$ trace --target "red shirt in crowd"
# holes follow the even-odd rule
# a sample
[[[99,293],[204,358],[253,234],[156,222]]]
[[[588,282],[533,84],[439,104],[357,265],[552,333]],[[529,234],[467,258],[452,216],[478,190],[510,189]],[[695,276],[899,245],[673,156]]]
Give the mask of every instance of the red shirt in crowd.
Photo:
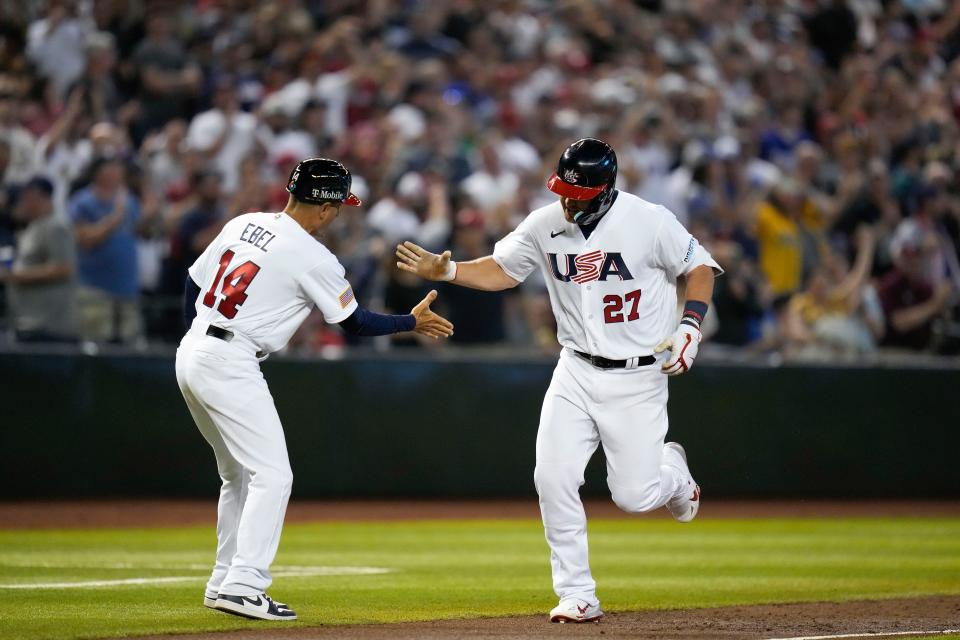
[[[926,302],[934,295],[933,287],[925,282],[913,280],[897,269],[893,269],[879,283],[878,294],[885,316],[886,331],[883,341],[884,346],[904,347],[914,349],[923,349],[930,343],[932,320],[907,332],[899,332],[892,326],[892,317],[895,312]]]

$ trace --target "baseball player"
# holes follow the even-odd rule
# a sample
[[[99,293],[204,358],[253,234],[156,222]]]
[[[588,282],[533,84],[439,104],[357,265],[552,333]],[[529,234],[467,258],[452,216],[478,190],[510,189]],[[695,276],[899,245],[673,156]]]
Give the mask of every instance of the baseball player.
[[[397,248],[398,267],[431,280],[447,281],[480,290],[501,290],[517,286],[539,267],[546,281],[562,351],[543,404],[536,444],[535,479],[547,541],[550,547],[554,589],[561,601],[550,613],[551,622],[583,622],[603,616],[588,562],[586,518],[579,494],[586,465],[600,443],[606,455],[608,485],[614,502],[625,511],[638,514],[665,506],[678,521],[689,522],[698,514],[700,491],[688,468],[685,451],[678,443],[664,442],[667,429],[667,377],[688,371],[697,355],[701,334],[699,327],[711,298],[715,273],[723,273],[715,261],[668,209],[615,189],[617,159],[613,148],[601,141],[586,137],[567,147],[546,186],[560,197],[557,202],[533,211],[515,230],[497,243],[492,256],[456,264],[449,251],[437,256],[408,241]],[[677,280],[686,278],[686,304],[677,325]]]
[[[197,426],[214,451],[222,484],[218,510],[216,562],[204,594],[205,606],[241,616],[269,620],[295,620],[297,615],[288,606],[274,601],[265,593],[272,580],[269,568],[276,553],[292,481],[282,426],[258,362],[283,347],[315,305],[328,323],[336,323],[354,335],[372,336],[411,331],[436,338],[452,335],[452,324],[429,309],[437,294],[433,290],[407,315],[380,315],[360,307],[336,257],[314,236],[327,228],[339,214],[342,205],[357,207],[362,202],[350,192],[351,175],[340,162],[316,157],[300,162],[290,176],[288,204],[280,213],[249,213],[231,220],[189,269],[184,314],[189,326],[176,355],[177,382]]]

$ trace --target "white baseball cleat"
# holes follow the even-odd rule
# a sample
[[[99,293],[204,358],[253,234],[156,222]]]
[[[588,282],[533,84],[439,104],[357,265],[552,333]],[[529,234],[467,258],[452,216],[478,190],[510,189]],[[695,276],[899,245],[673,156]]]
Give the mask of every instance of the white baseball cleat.
[[[284,604],[274,602],[265,592],[254,597],[219,594],[214,608],[227,613],[250,618],[275,621],[291,621],[297,619],[297,615]]]
[[[688,490],[679,497],[672,499],[666,504],[666,508],[677,521],[684,523],[692,521],[697,515],[700,504],[700,487],[691,477],[684,448],[679,443],[669,442],[664,444],[664,449],[673,452],[682,464],[681,469],[688,477]]]
[[[604,615],[600,608],[599,602],[592,604],[589,602],[575,597],[561,600],[557,606],[550,613],[550,622],[555,623],[581,623],[591,621],[598,621]]]

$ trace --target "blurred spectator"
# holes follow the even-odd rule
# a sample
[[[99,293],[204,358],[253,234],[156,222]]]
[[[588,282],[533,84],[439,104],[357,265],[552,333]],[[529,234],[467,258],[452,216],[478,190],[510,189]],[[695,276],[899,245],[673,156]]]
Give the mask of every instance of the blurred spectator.
[[[665,180],[673,160],[665,134],[662,115],[653,109],[643,114],[636,114],[641,121],[632,127],[633,135],[629,145],[619,151],[618,156],[625,168],[632,167],[635,171],[631,181],[624,185],[624,189],[652,202],[665,203],[668,195],[663,192]]]
[[[944,313],[951,295],[952,287],[948,281],[932,282],[928,259],[937,249],[936,240],[914,220],[906,220],[897,228],[892,247],[894,268],[882,278],[878,286],[878,293],[885,316],[886,328],[883,345],[920,350],[930,347],[934,321]]]
[[[426,188],[425,181],[421,175],[416,173],[406,173],[398,182],[394,195],[385,197],[371,207],[367,215],[368,224],[383,235],[389,244],[393,244],[417,237],[420,224],[420,218],[415,208],[420,208],[426,201]]]
[[[79,251],[78,269],[81,286],[78,294],[82,338],[101,342],[132,342],[141,336],[141,325],[138,305],[139,285],[136,247],[136,228],[141,216],[139,199],[129,191],[125,183],[126,166],[117,158],[99,158],[94,163],[92,184],[76,193],[69,202],[70,217],[73,222]]]
[[[16,253],[15,226],[11,208],[5,200],[6,192],[0,187],[0,270],[9,270],[13,263]],[[0,279],[0,333],[9,325],[13,323],[9,315],[7,289],[4,279]]]
[[[776,184],[767,198],[758,206],[755,223],[760,250],[759,264],[768,281],[775,297],[794,293],[799,289],[805,275],[815,266],[819,253],[818,241],[807,222],[814,216],[813,205],[805,198],[798,183],[792,179],[784,179]]]
[[[395,244],[408,239],[428,247],[435,247],[445,239],[450,232],[449,205],[445,184],[432,176],[429,180],[419,173],[410,172],[402,176],[397,185],[394,197],[385,197],[370,209],[367,219],[371,228],[381,233],[389,244]]]
[[[231,193],[237,189],[240,164],[253,149],[256,142],[257,119],[251,114],[241,111],[233,78],[225,76],[218,79],[212,98],[213,109],[197,114],[192,120],[187,131],[186,142],[188,147],[201,153],[206,165],[220,173],[224,191]]]
[[[24,227],[17,236],[16,259],[10,269],[0,266],[0,278],[6,282],[11,314],[11,327],[18,341],[54,341],[75,340],[77,330],[75,312],[75,269],[76,257],[73,234],[68,225],[54,216],[53,197],[54,187],[51,181],[42,177],[34,177],[20,189],[16,213],[17,219]]]
[[[0,248],[9,246],[13,247],[13,213],[11,192],[11,188],[4,184],[0,180]],[[0,175],[3,175],[10,163],[10,143],[0,137]],[[0,254],[0,263],[7,259],[5,255]]]
[[[820,3],[820,8],[807,20],[806,27],[810,36],[811,44],[819,50],[830,67],[837,69],[844,57],[852,51],[857,41],[857,31],[858,27],[856,15],[847,5],[846,0],[828,0]]]
[[[447,308],[447,316],[457,329],[451,339],[454,343],[475,344],[502,342],[506,336],[504,322],[504,304],[505,292],[484,292],[445,283],[440,291],[440,299]],[[466,261],[477,259],[492,253],[493,245],[487,233],[483,215],[474,209],[465,209],[458,213],[451,244],[452,253],[455,260]]]
[[[81,94],[75,92],[68,99],[64,110],[49,129],[38,140],[36,150],[39,164],[45,168],[46,175],[50,176],[55,186],[55,201],[58,210],[63,211],[73,184],[84,176],[94,155],[93,145],[88,136],[93,121],[85,110]]]
[[[415,60],[452,55],[459,49],[458,43],[439,32],[445,12],[433,10],[425,5],[417,8],[413,13],[408,27],[398,29],[392,34],[393,44],[401,51]]]
[[[10,88],[6,88],[0,81],[0,137],[7,145],[7,160],[2,177],[2,186],[7,187],[24,183],[34,174],[36,165],[34,147],[35,143],[34,138],[20,123],[18,119],[21,112],[22,99]]]
[[[81,74],[84,68],[86,39],[93,26],[90,20],[75,16],[74,3],[63,0],[51,0],[47,5],[45,16],[29,25],[27,33],[27,54],[41,76],[50,80],[56,95],[63,96],[68,88]]]
[[[849,237],[860,224],[878,225],[885,233],[891,233],[900,221],[901,216],[899,208],[892,194],[888,169],[882,160],[872,159],[869,164],[866,181],[856,189],[849,201],[843,203],[838,214],[838,218],[833,227],[833,231]]]
[[[162,130],[153,134],[145,140],[142,146],[142,163],[145,169],[150,187],[167,201],[175,201],[181,199],[187,186],[188,178],[187,174],[192,165],[201,163],[199,153],[190,154],[185,143],[187,129],[184,121],[177,119],[167,123]]]
[[[228,207],[228,215],[238,215],[244,213],[266,211],[271,210],[269,201],[270,195],[261,167],[263,155],[263,151],[251,153],[240,163],[238,190],[233,194]],[[354,193],[360,192],[359,185],[355,183],[352,189]]]
[[[956,288],[960,292],[960,196],[950,193],[949,189],[954,178],[952,170],[942,162],[932,162],[924,168],[925,188],[919,196],[915,217],[928,226],[937,243],[936,258],[933,268],[951,280]]]
[[[855,263],[849,270],[840,254],[832,254],[809,274],[804,291],[791,297],[787,308],[785,334],[792,350],[810,355],[835,353],[849,355],[871,351],[875,348],[875,338],[883,335],[882,318],[860,314],[864,301],[864,288],[867,283],[874,257],[875,233],[870,227],[864,226],[857,229],[857,253]]]
[[[819,145],[808,140],[799,143],[795,150],[795,162],[793,176],[798,182],[804,194],[816,209],[818,216],[817,224],[818,228],[827,227],[831,225],[838,214],[841,204],[838,198],[827,192],[832,188],[823,166],[823,153]]]
[[[214,171],[207,171],[193,175],[193,189],[195,193],[195,203],[183,216],[176,231],[172,235],[167,267],[169,282],[166,289],[171,292],[176,293],[180,291],[185,281],[188,268],[193,264],[207,246],[217,236],[226,220],[226,214],[222,200],[222,181],[220,175]]]
[[[315,100],[308,100],[298,118],[298,127],[288,127],[289,120],[283,105],[265,105],[264,110],[272,114],[273,122],[282,123],[267,131],[261,129],[259,133],[260,143],[268,149],[268,160],[276,164],[284,162],[287,158],[297,160],[317,156],[319,149],[328,146],[329,142],[326,135],[325,124],[325,104]]]
[[[471,200],[474,206],[484,213],[491,212],[503,203],[512,201],[519,185],[519,178],[516,173],[504,169],[498,150],[492,142],[485,142],[479,149],[479,167],[461,183],[461,189]]]
[[[718,329],[710,339],[715,342],[737,346],[744,346],[758,339],[762,332],[761,325],[767,304],[764,283],[754,263],[733,243],[728,243],[711,252],[724,265],[725,271],[723,277],[716,280],[714,294],[714,312],[718,319]]]
[[[769,129],[763,133],[760,142],[760,157],[783,168],[793,168],[795,161],[795,152],[801,143],[810,139],[810,135],[803,126],[803,113],[801,107],[795,104],[785,104],[773,107],[778,118]]]
[[[12,209],[13,201],[11,194],[11,189],[0,180],[0,265],[8,266],[13,259],[15,240],[14,236],[15,226]],[[10,157],[10,144],[0,137],[0,177],[2,177],[9,165]]]
[[[202,72],[186,55],[179,40],[174,35],[170,16],[158,9],[146,19],[146,36],[133,54],[133,61],[139,73],[140,91],[140,111],[139,118],[135,125],[134,137],[138,142],[151,132],[161,128],[170,120],[184,116],[188,101],[196,97],[200,90],[203,80]]]
[[[68,90],[68,98],[79,100],[83,113],[95,121],[110,121],[115,119],[121,106],[119,92],[113,74],[116,61],[116,53],[113,35],[106,32],[95,32],[88,36],[85,43],[86,63],[82,73]]]

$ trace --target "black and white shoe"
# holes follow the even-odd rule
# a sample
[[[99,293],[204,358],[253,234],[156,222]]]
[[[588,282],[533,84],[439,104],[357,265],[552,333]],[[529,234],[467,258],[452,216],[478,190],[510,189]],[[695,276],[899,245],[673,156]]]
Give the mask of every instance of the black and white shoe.
[[[215,609],[216,607],[216,602],[219,597],[217,593],[213,593],[205,592],[203,600],[203,605],[208,608]],[[290,609],[286,604],[274,601],[278,608],[283,609]]]
[[[213,608],[227,613],[250,618],[277,621],[291,621],[297,619],[296,613],[283,603],[276,603],[265,592],[255,596],[242,596],[228,595],[220,593]]]

